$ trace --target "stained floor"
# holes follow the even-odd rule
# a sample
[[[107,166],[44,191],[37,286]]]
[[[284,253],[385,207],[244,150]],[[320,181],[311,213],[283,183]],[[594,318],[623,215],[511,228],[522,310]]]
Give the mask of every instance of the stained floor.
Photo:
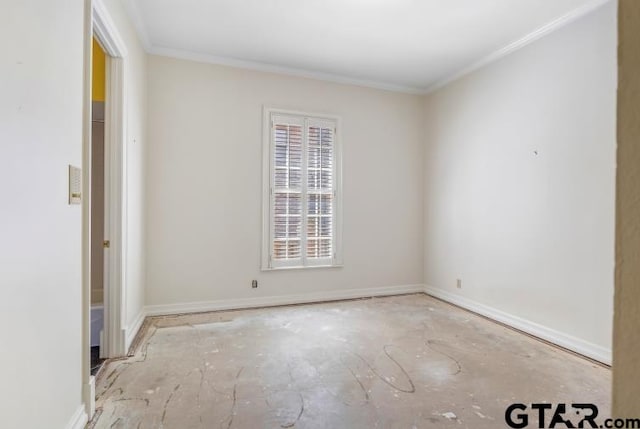
[[[511,403],[596,403],[603,418],[609,415],[611,374],[609,369],[427,296],[420,294],[319,304],[151,318],[135,357],[107,363],[97,384],[97,415],[90,427],[147,429],[234,428],[505,428],[505,410]],[[537,427],[537,413],[531,413],[531,427]]]

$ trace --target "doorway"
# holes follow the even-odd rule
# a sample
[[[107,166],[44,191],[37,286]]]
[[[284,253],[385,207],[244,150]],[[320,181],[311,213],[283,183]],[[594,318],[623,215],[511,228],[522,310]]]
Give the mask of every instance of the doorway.
[[[106,53],[94,35],[92,42],[92,78],[91,101],[91,230],[91,307],[90,314],[91,334],[90,343],[91,375],[95,375],[106,357],[106,349],[101,346],[102,342],[104,326],[105,302],[104,278],[105,252],[108,242],[105,236],[105,171],[105,113],[106,91]]]
[[[101,0],[85,0],[87,7],[85,17],[85,67],[84,80],[85,102],[84,106],[83,183],[83,349],[82,353],[83,397],[87,414],[91,418],[95,410],[95,374],[101,359],[126,356],[124,323],[122,317],[126,310],[124,301],[125,277],[124,250],[126,246],[126,189],[124,176],[125,130],[125,106],[124,77],[126,49],[110,16]],[[94,71],[94,59],[98,60]],[[105,59],[102,64],[98,57]]]

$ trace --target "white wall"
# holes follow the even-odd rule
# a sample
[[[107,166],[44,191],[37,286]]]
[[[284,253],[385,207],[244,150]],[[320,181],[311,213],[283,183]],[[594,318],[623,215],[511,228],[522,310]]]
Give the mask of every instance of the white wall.
[[[498,61],[451,84],[428,97],[425,106],[425,283],[430,286],[544,326],[561,334],[576,337],[577,342],[598,353],[611,354],[614,251],[614,194],[616,131],[615,113],[616,87],[616,29],[615,2],[611,2],[599,10]],[[462,289],[456,289],[457,278],[462,279]]]
[[[126,13],[121,0],[102,0],[115,24],[128,52],[125,62],[125,69],[126,141],[125,158],[126,172],[127,206],[126,210],[127,222],[126,226],[127,244],[125,251],[125,284],[126,306],[124,310],[125,324],[131,341],[135,323],[144,306],[145,270],[145,215],[145,162],[146,142],[147,56]]]
[[[81,205],[68,205],[68,164],[80,166],[82,161],[83,55],[84,1],[64,0],[53,2],[26,0],[3,3],[0,19],[0,172],[0,316],[0,378],[2,385],[0,396],[0,427],[30,429],[65,428],[82,403],[82,290],[81,267]]]
[[[145,303],[151,305],[296,294],[422,283],[540,324],[603,349],[611,349],[615,119],[615,7],[613,3],[567,27],[422,99],[414,96],[145,55],[119,1],[104,0],[129,50],[127,65],[127,124],[128,246],[126,250],[126,325],[132,325]],[[81,206],[67,206],[67,164],[81,165],[82,132],[83,4],[80,0],[40,1],[11,2],[0,18],[0,193],[5,198],[0,211],[0,375],[5,393],[0,401],[0,426],[26,428],[65,427],[82,402]],[[339,114],[343,117],[345,268],[270,272],[260,272],[262,105]],[[259,279],[260,288],[251,290],[250,279]],[[455,290],[455,278],[463,279],[463,289]],[[37,358],[46,356],[47,365],[37,365]],[[370,229],[390,224],[373,235]]]
[[[149,141],[147,185],[148,189],[147,282],[146,303],[151,305],[296,294],[422,283],[423,180],[422,176],[421,97],[154,56],[149,59],[148,92]],[[341,115],[343,120],[344,268],[260,272],[262,172],[262,105]],[[251,290],[251,279],[258,279],[260,288]]]

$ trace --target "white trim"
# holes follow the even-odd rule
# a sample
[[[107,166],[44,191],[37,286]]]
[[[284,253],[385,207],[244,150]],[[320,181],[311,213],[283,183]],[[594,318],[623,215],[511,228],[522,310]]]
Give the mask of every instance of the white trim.
[[[607,365],[611,365],[612,359],[612,350],[539,324],[480,303],[454,293],[430,286],[425,285],[423,293],[461,307],[542,339],[603,363]]]
[[[320,263],[316,265],[312,264],[304,266],[298,265],[291,265],[279,264],[270,268],[269,267],[265,268],[261,267],[261,271],[269,272],[270,271],[308,270],[320,269],[323,270],[335,268],[343,268],[345,264],[324,264]]]
[[[146,312],[144,308],[138,313],[133,323],[125,329],[125,349],[127,353],[130,348],[132,343],[140,329],[146,317]]]
[[[519,50],[549,34],[554,32],[603,6],[613,0],[593,0],[548,23],[519,39],[495,51],[475,62],[450,75],[439,80],[421,92],[426,95],[433,92],[449,84],[512,53]]]
[[[263,105],[262,159],[263,157],[262,168],[262,203],[261,207],[262,213],[262,227],[261,232],[262,236],[261,249],[261,257],[260,268],[269,267],[270,263],[270,250],[267,243],[270,241],[270,191],[268,192],[269,196],[265,191],[265,184],[270,183],[271,179],[270,171],[271,169],[271,163],[267,140],[270,139],[271,128],[270,117],[271,109]]]
[[[95,406],[95,396],[91,395],[87,387],[91,380],[91,363],[90,354],[91,332],[91,316],[90,312],[91,304],[91,167],[92,156],[91,147],[91,114],[92,104],[91,100],[92,68],[93,12],[91,0],[84,0],[84,42],[83,107],[82,125],[83,129],[82,155],[82,236],[82,347],[81,354],[83,409],[85,416],[92,417]]]
[[[84,406],[85,412],[89,418],[93,417],[95,411],[96,405],[95,396],[95,376],[90,375],[87,383],[83,383],[83,392]]]
[[[125,274],[126,212],[125,184],[124,173],[125,134],[124,91],[124,66],[122,58],[107,57],[107,80],[105,112],[105,206],[108,210],[105,214],[105,236],[110,242],[110,246],[105,252],[105,300],[107,304],[105,314],[105,326],[107,330],[106,352],[105,357],[117,357],[125,355],[124,340],[121,334],[124,323],[123,317],[126,313],[124,288],[126,284]]]
[[[105,51],[109,56],[122,58],[127,56],[127,50],[122,38],[120,36],[116,26],[106,8],[101,0],[92,0],[93,20],[93,30],[98,37]]]
[[[424,292],[424,285],[419,284],[358,289],[353,289],[329,291],[304,294],[274,296],[268,297],[233,299],[161,305],[152,305],[144,307],[146,314],[150,316],[167,315],[224,310],[253,308],[332,301],[382,296],[386,296]]]
[[[262,185],[263,189],[262,202],[262,230],[261,271],[268,271],[284,269],[335,268],[343,267],[343,261],[342,188],[342,124],[341,117],[336,115],[275,108],[271,106],[263,105],[263,148]],[[271,206],[274,187],[272,170],[273,138],[274,117],[280,121],[301,126],[303,130],[302,155],[302,217],[301,256],[300,260],[284,261],[271,261],[271,254],[274,237]],[[334,128],[334,140],[333,181],[334,209],[333,215],[332,256],[321,260],[309,261],[306,257],[306,235],[304,231],[306,223],[307,197],[307,133],[310,123]]]
[[[127,51],[118,30],[101,0],[85,0],[83,98],[83,172],[82,265],[83,294],[82,307],[82,349],[81,354],[82,376],[82,411],[78,411],[70,424],[70,428],[82,428],[88,419],[92,417],[95,410],[95,378],[90,375],[90,358],[91,256],[91,127],[91,98],[92,62],[91,53],[94,34],[108,55],[107,84],[108,100],[105,113],[109,118],[104,142],[122,151],[125,140],[124,103],[124,61]],[[111,264],[112,273],[105,273],[105,280],[112,279],[114,284],[105,283],[105,327],[107,339],[107,357],[125,355],[121,316],[125,310],[122,290],[124,283],[120,282],[121,276],[114,268],[122,269],[122,263]],[[106,214],[106,222],[124,223],[119,213],[126,215],[126,211],[121,208]],[[111,198],[122,202],[122,192],[117,193],[118,186],[105,182],[105,186],[111,186]],[[116,246],[122,246],[123,241],[109,237],[113,245],[110,250],[116,249],[115,262],[120,256]],[[120,155],[107,154],[106,162],[118,161]],[[121,171],[117,171],[111,176],[121,176]],[[114,230],[119,230],[117,223]]]
[[[92,9],[93,31],[107,54],[106,74],[105,133],[105,226],[105,238],[110,241],[110,247],[105,252],[105,307],[104,322],[106,337],[101,353],[102,357],[119,357],[126,355],[124,323],[123,317],[126,313],[126,295],[124,291],[126,287],[126,219],[127,213],[126,198],[126,121],[125,102],[126,98],[124,77],[127,49],[115,24],[101,0],[93,0]]]
[[[474,62],[458,71],[446,76],[425,88],[356,78],[342,75],[320,72],[228,57],[219,56],[180,49],[156,46],[152,44],[141,13],[134,0],[125,0],[125,5],[128,14],[147,53],[159,56],[188,60],[197,62],[227,66],[256,71],[265,72],[343,84],[410,94],[425,95],[435,91],[458,79],[506,56],[551,33],[590,13],[612,0],[593,0],[577,8],[507,45]]]
[[[72,417],[70,418],[69,422],[65,427],[65,429],[83,429],[88,421],[88,417],[85,411],[84,405],[80,405],[76,410]]]
[[[181,59],[204,63],[226,66],[249,70],[310,79],[341,84],[357,86],[402,93],[415,94],[424,94],[424,88],[402,85],[398,84],[361,79],[334,74],[314,71],[265,63],[218,56],[179,49],[152,46],[147,52],[153,55]]]

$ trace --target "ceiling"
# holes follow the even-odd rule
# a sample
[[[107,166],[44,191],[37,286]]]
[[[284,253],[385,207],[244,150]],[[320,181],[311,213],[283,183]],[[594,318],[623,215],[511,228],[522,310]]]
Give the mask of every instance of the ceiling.
[[[126,0],[129,12],[148,51],[153,53],[262,70],[268,70],[409,92],[426,92],[479,65],[503,54],[603,4],[607,0]]]

